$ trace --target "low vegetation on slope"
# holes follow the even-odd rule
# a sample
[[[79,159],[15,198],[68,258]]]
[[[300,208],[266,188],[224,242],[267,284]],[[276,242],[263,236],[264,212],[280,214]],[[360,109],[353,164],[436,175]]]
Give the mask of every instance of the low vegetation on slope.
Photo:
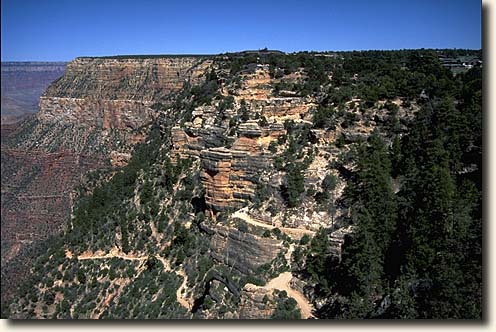
[[[455,76],[441,66],[433,50],[409,51],[281,54],[273,52],[216,55],[201,84],[184,86],[170,106],[158,99],[154,107],[159,114],[145,142],[136,146],[129,164],[111,173],[93,173],[92,186],[81,186],[72,217],[62,237],[52,240],[31,270],[33,277],[19,288],[16,300],[2,307],[2,316],[14,318],[255,318],[294,319],[305,317],[326,318],[482,318],[482,183],[481,68]],[[267,286],[274,283],[290,271],[292,292]]]

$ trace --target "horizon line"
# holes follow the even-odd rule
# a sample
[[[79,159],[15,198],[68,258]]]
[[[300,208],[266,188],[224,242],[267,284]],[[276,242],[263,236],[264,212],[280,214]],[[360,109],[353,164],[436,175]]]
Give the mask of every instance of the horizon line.
[[[265,48],[261,49],[250,49],[239,51],[230,51],[219,53],[168,53],[164,54],[152,53],[130,54],[100,55],[85,55],[77,56],[68,60],[24,60],[26,59],[18,60],[0,60],[1,63],[16,62],[47,63],[47,62],[54,63],[58,62],[63,63],[71,62],[79,58],[121,58],[142,57],[144,58],[149,57],[153,58],[168,57],[204,57],[243,53],[248,52],[279,52],[285,54],[312,53],[339,53],[362,52],[387,51],[405,51],[422,50],[443,51],[450,50],[473,51],[482,51],[482,48],[460,48],[456,47],[450,48],[426,48],[422,48],[376,49],[360,49],[338,50],[301,50],[289,52],[273,49],[269,49]]]

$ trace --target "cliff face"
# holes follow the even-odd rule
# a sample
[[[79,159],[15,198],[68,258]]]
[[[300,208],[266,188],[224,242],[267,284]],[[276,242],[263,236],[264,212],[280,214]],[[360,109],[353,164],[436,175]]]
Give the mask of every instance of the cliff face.
[[[261,129],[256,121],[250,121],[239,125],[238,130],[239,137],[237,138],[229,149],[223,148],[213,148],[202,151],[200,156],[203,167],[202,177],[203,183],[206,189],[206,201],[209,206],[218,211],[228,208],[239,208],[245,205],[246,201],[254,197],[257,184],[260,178],[272,163],[272,156],[264,147],[264,141],[270,141],[278,137],[278,135],[284,132],[283,126],[272,126],[263,130]]]
[[[305,97],[281,97],[274,95],[272,85],[277,81],[270,77],[268,66],[258,66],[253,72],[240,75],[240,85],[235,91],[231,91],[234,100],[233,109],[226,109],[221,115],[215,108],[206,106],[199,107],[192,112],[192,120],[185,123],[183,127],[174,127],[172,133],[172,156],[200,158],[204,170],[201,175],[203,184],[206,189],[206,201],[209,207],[216,211],[239,208],[245,205],[247,201],[254,197],[256,187],[262,177],[272,166],[274,154],[268,150],[270,143],[275,144],[279,137],[288,134],[283,123],[289,119],[301,123],[308,123],[311,118],[311,111],[315,106],[313,99]],[[239,119],[239,110],[242,102],[248,114],[245,121]],[[265,119],[264,123],[252,118],[256,116]],[[226,86],[223,91],[226,97],[230,95]],[[291,77],[291,81],[299,79]]]
[[[156,103],[168,103],[169,96],[182,88],[185,82],[197,83],[209,62],[197,57],[151,59],[124,59],[78,58],[68,64],[64,75],[51,84],[39,100],[39,112],[13,127],[2,126],[2,234],[2,292],[2,300],[14,290],[17,283],[28,271],[29,263],[34,257],[24,253],[25,249],[43,241],[49,236],[57,234],[64,228],[72,209],[72,191],[80,183],[81,177],[89,171],[104,168],[126,166],[134,145],[146,138],[149,125],[157,115],[151,106]],[[39,76],[49,70],[61,70],[59,76],[63,73],[64,65],[33,64],[28,68]],[[4,101],[4,76],[18,74],[20,66],[2,65],[2,110]],[[16,268],[8,266],[10,261],[17,257]]]
[[[172,58],[128,59],[102,58],[77,58],[68,64],[66,74],[48,88],[44,96],[48,98],[52,97],[67,98],[85,98],[92,96],[99,99],[116,100],[137,100],[147,102],[154,102],[159,98],[181,89],[185,81],[196,82],[201,74],[201,65],[204,59],[196,57],[170,57]]]
[[[158,103],[166,103],[169,95],[180,90],[185,82],[196,83],[209,63],[200,58],[182,58],[132,59],[95,58],[78,58],[68,64],[65,74],[48,88],[39,101],[39,111],[34,119],[25,125],[27,133],[15,143],[18,148],[34,148],[51,151],[63,149],[78,153],[93,153],[98,150],[108,155],[111,151],[128,152],[135,143],[142,141],[146,132],[145,126],[155,119],[156,114],[151,105]]]
[[[367,108],[358,99],[337,105],[323,100],[336,91],[329,80],[308,90],[303,87],[310,73],[303,66],[286,71],[249,59],[242,68],[226,57],[220,56],[212,59],[190,58],[79,58],[68,65],[66,74],[49,88],[40,100],[40,112],[13,132],[8,146],[27,153],[65,153],[58,160],[58,170],[71,169],[70,178],[58,178],[46,170],[38,173],[23,169],[5,180],[15,186],[23,186],[32,177],[39,191],[28,189],[31,199],[58,199],[47,205],[21,203],[18,196],[15,210],[59,209],[68,213],[67,200],[64,206],[57,202],[75,187],[77,177],[110,161],[107,174],[91,174],[96,180],[84,188],[60,245],[38,261],[37,270],[51,269],[42,285],[60,285],[68,299],[65,303],[60,294],[44,313],[39,307],[54,287],[39,287],[11,306],[12,311],[19,317],[173,318],[184,317],[213,318],[267,318],[290,310],[293,300],[286,303],[287,295],[296,299],[306,318],[312,316],[313,305],[304,294],[304,286],[314,287],[307,271],[305,256],[312,257],[312,237],[319,232],[319,240],[326,243],[326,252],[338,261],[346,238],[353,230],[344,220],[349,212],[339,201],[354,165],[351,156],[353,142],[365,141],[371,132],[390,120],[382,100]],[[97,290],[90,305],[69,302],[73,293],[79,298],[87,296],[89,282]],[[399,117],[407,119],[415,110],[414,106],[399,109]],[[292,273],[306,279],[300,287],[291,286]],[[139,317],[140,309],[151,303],[149,316]],[[53,177],[54,191],[43,190],[49,179]],[[59,265],[53,268],[46,262],[55,258]],[[2,202],[9,216],[14,208]],[[86,271],[84,276],[70,274],[79,270]],[[81,160],[93,160],[87,165],[81,167]],[[318,123],[319,110],[325,124]],[[29,307],[34,313],[24,312],[23,306]],[[18,194],[8,189],[11,198]],[[146,142],[132,151],[138,142]]]
[[[232,227],[227,227],[220,225],[201,225],[204,231],[212,234],[210,242],[211,256],[217,261],[236,270],[246,276],[256,274],[257,270],[260,266],[271,262],[283,248],[279,240],[269,238],[265,238],[246,232],[242,232]]]

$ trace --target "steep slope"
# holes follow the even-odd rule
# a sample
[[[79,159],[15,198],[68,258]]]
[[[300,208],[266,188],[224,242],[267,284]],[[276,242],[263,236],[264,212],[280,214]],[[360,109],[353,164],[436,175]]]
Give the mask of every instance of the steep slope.
[[[2,124],[2,199],[1,203],[2,229],[2,300],[11,295],[17,283],[26,272],[32,258],[23,257],[26,246],[35,244],[61,231],[70,215],[73,202],[72,190],[81,182],[81,176],[91,170],[104,169],[112,170],[127,164],[134,145],[144,139],[156,114],[152,107],[156,103],[167,103],[169,95],[180,90],[185,82],[201,80],[202,58],[197,57],[152,59],[121,59],[79,58],[68,64],[65,74],[52,84],[39,100],[39,112],[7,131]],[[18,253],[22,254],[18,262],[10,262]]]
[[[100,172],[86,178],[74,194],[74,211],[61,236],[53,239],[33,265],[33,277],[20,287],[18,300],[5,307],[2,314],[14,318],[182,318],[233,319],[273,318],[277,319],[377,317],[393,311],[402,303],[402,288],[387,288],[406,280],[393,274],[384,263],[403,231],[396,203],[404,194],[404,183],[414,186],[404,168],[412,163],[407,149],[397,148],[400,137],[407,145],[412,123],[419,123],[431,103],[425,95],[438,96],[456,89],[455,79],[443,70],[431,51],[416,51],[314,54],[310,53],[288,54],[261,51],[219,55],[198,63],[204,75],[196,82],[194,76],[173,95],[153,100],[154,110],[147,136],[136,145],[128,161],[112,172]],[[94,126],[84,107],[78,109],[83,114],[67,112],[67,119],[56,112],[49,111],[50,116],[38,119],[35,128],[44,121],[79,121],[99,132],[112,131],[120,138],[134,135],[117,120],[113,126]],[[116,88],[118,77],[112,64],[122,58],[96,60],[111,62],[112,69],[96,76],[99,85],[113,87],[100,93],[102,98],[129,98],[133,93]],[[103,153],[126,153],[128,145],[117,146],[102,139],[97,141]],[[54,97],[72,102],[82,96],[69,87]],[[138,82],[147,82],[147,73],[157,64],[150,60],[137,74]],[[79,86],[97,94],[93,83],[87,82]],[[147,103],[153,94],[146,92],[140,102]],[[88,150],[84,136],[78,152]],[[130,106],[132,114],[142,113],[141,108]],[[114,108],[121,120],[123,107]],[[428,72],[437,72],[439,79],[428,76]],[[456,163],[454,170],[465,169]],[[421,281],[410,278],[411,285]],[[393,161],[398,173],[392,172]]]
[[[103,153],[108,157],[111,151],[126,152],[136,143],[143,140],[146,133],[146,127],[157,115],[153,108],[154,104],[166,103],[169,95],[180,90],[185,82],[196,83],[202,73],[203,58],[194,57],[180,57],[178,58],[127,59],[101,58],[78,58],[68,64],[65,75],[50,85],[39,101],[39,111],[35,117],[23,125],[10,145],[23,149],[40,149],[50,151],[63,149],[78,153]]]

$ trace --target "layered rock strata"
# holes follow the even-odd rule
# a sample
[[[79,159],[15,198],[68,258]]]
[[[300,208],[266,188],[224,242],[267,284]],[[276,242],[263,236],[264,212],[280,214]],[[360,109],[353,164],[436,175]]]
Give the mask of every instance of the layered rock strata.
[[[280,123],[273,123],[261,128],[256,120],[252,120],[239,124],[236,129],[237,136],[227,137],[231,141],[231,145],[226,144],[226,132],[227,128],[210,124],[211,119],[215,118],[215,107],[201,107],[193,113],[195,119],[200,119],[186,124],[184,128],[176,127],[172,128],[172,149],[171,153],[174,158],[191,158],[200,159],[202,167],[201,177],[206,193],[205,197],[207,205],[214,211],[220,211],[230,208],[239,208],[245,205],[248,200],[253,198],[260,177],[272,162],[272,155],[267,149],[269,143],[285,133],[284,126]]]
[[[210,62],[201,57],[166,57],[162,58],[78,58],[68,64],[64,75],[49,86],[39,101],[39,112],[20,123],[18,127],[4,131],[2,126],[2,204],[1,208],[2,222],[2,301],[28,273],[30,263],[35,257],[22,257],[23,266],[5,267],[30,245],[34,245],[61,231],[69,218],[72,206],[71,193],[86,172],[103,167],[121,167],[128,163],[133,146],[145,139],[149,125],[157,113],[152,106],[159,103],[166,103],[171,94],[180,90],[186,82],[198,83]]]
[[[240,299],[239,310],[239,319],[269,319],[278,306],[271,290],[266,289],[247,284],[243,289],[241,293]]]
[[[214,211],[220,211],[229,208],[239,208],[245,205],[246,201],[254,196],[256,187],[259,182],[259,178],[272,162],[271,155],[264,150],[258,140],[262,132],[256,123],[248,123],[238,126],[240,138],[236,139],[231,148],[220,147],[203,150],[200,155],[203,170],[201,177],[206,193],[205,197],[207,205],[211,207]]]
[[[75,98],[85,98],[89,96],[97,96],[101,99],[116,100],[130,100],[153,101],[160,97],[181,89],[185,81],[192,80],[194,84],[203,71],[196,70],[204,60],[198,57],[134,58],[101,58],[81,57],[74,60],[67,65],[66,74],[48,88],[45,94],[46,97]]]
[[[180,90],[185,82],[198,83],[209,62],[200,57],[167,57],[145,59],[127,58],[77,58],[68,64],[65,74],[48,88],[39,101],[39,111],[35,119],[29,122],[29,137],[15,141],[18,148],[35,148],[56,151],[60,148],[78,153],[90,153],[97,151],[109,155],[111,151],[128,152],[134,144],[143,140],[146,135],[146,126],[153,121],[157,113],[153,108],[155,104],[164,102],[169,95]]]
[[[210,254],[215,260],[235,269],[244,275],[253,275],[261,265],[271,262],[282,249],[281,241],[270,238],[260,237],[249,233],[245,233],[230,227],[224,226],[219,224],[213,225],[201,224],[201,229],[212,235],[210,243],[211,250]]]

